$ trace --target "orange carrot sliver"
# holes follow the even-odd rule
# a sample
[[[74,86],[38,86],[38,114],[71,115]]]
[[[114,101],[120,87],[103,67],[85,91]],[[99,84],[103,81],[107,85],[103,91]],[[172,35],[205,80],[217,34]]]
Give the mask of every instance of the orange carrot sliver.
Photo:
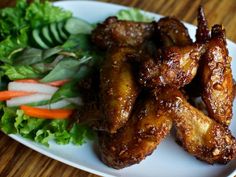
[[[68,82],[70,81],[66,79],[65,80],[51,81],[53,82],[44,83],[52,86],[54,86],[58,87],[63,85]]]
[[[25,96],[29,95],[34,94],[34,92],[20,91],[0,91],[0,101],[4,101],[12,98],[21,96]]]
[[[42,108],[38,108],[30,106],[23,105],[19,107],[21,108],[19,109],[23,110],[26,115],[31,116],[36,118],[53,119],[66,119],[70,117],[70,116],[73,112],[73,110],[69,109],[51,109],[53,110]]]
[[[21,80],[16,80],[13,82],[17,82],[30,83],[39,83],[38,80],[34,79],[19,79]]]
[[[67,79],[63,79],[65,80],[59,80],[50,82],[42,83],[43,84],[49,85],[57,87],[61,86],[70,81]],[[22,79],[18,80],[15,80],[15,82],[30,83],[41,83],[36,79]]]

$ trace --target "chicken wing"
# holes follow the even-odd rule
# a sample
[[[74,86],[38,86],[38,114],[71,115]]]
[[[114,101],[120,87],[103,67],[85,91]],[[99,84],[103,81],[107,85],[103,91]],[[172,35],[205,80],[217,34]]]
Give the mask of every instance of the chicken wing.
[[[198,14],[197,18],[198,24],[196,34],[196,42],[199,43],[204,43],[210,40],[210,31],[208,27],[208,23],[206,18],[205,15],[204,10],[202,6],[199,6],[198,10]]]
[[[155,30],[156,40],[160,47],[177,46],[184,46],[192,44],[192,41],[190,37],[187,29],[178,19],[171,17],[165,17],[160,19],[155,27],[156,31]]]
[[[206,105],[207,110],[209,114],[209,116],[218,122],[225,125],[229,125],[232,117],[233,92],[233,80],[231,68],[231,57],[228,56],[228,51],[226,47],[225,32],[220,25],[215,25],[212,29],[212,39],[208,43],[206,52],[203,56],[202,61],[202,66],[203,68],[201,74],[200,72],[201,78],[201,85],[203,90],[202,93],[202,98]]]
[[[210,29],[209,31],[207,20],[203,9],[202,6],[199,6],[198,10],[197,21],[196,41],[196,43],[203,44],[210,40],[211,36]],[[200,58],[199,63],[199,64],[196,76],[193,79],[189,84],[185,86],[185,90],[189,96],[190,98],[190,100],[195,98],[201,96],[201,91],[202,91],[200,86],[201,84],[201,78],[200,73],[202,73],[202,58]]]
[[[141,100],[135,108],[133,113],[127,124],[116,133],[114,134],[109,134],[102,132],[99,135],[99,153],[102,161],[109,166],[118,169],[122,168],[138,163],[153,152],[153,151],[161,141],[169,132],[172,126],[172,121],[166,112],[166,110],[160,109],[157,104],[154,97],[148,96]]]
[[[206,42],[210,40],[211,36],[210,31],[208,27],[208,23],[205,15],[204,10],[202,6],[199,6],[198,10],[197,23],[196,39],[196,43],[206,44]],[[188,94],[190,96],[190,100],[191,99],[201,96],[201,79],[200,72],[201,74],[203,69],[202,65],[202,61],[200,58],[199,63],[199,65],[196,76],[194,78],[190,84],[186,85],[185,89]]]
[[[178,88],[182,87],[190,82],[194,77],[197,71],[198,66],[198,62],[202,54],[204,53],[205,49],[204,45],[196,44],[183,47],[169,47],[162,50],[161,58],[154,60],[152,58],[148,58],[141,63],[139,75],[139,81],[142,86],[147,87],[151,87],[151,88],[159,86],[172,86]]]
[[[100,104],[103,121],[102,122],[101,128],[111,133],[114,133],[125,124],[129,117],[135,101],[139,92],[139,88],[135,80],[135,77],[131,65],[128,61],[129,56],[136,55],[136,51],[132,49],[128,48],[117,48],[107,52],[107,56],[100,70]]]
[[[195,156],[199,159],[211,164],[216,163],[221,163],[225,164],[236,157],[236,141],[229,130],[224,126],[216,122],[202,113],[202,112],[198,110],[189,104],[184,98],[180,91],[172,88],[166,88],[159,90],[155,91],[154,93],[158,102],[162,103],[162,106],[166,107],[166,108],[171,115],[177,132],[176,135],[178,140],[183,147],[191,154]]]
[[[154,32],[154,23],[135,22],[118,20],[116,17],[108,17],[103,23],[98,25],[92,33],[92,39],[93,43],[97,46],[102,49],[107,49],[113,47],[121,46],[126,47],[128,46],[135,47],[139,46],[144,43],[145,40],[150,39]]]
[[[234,84],[234,100],[236,96],[236,84],[235,80],[233,80]]]

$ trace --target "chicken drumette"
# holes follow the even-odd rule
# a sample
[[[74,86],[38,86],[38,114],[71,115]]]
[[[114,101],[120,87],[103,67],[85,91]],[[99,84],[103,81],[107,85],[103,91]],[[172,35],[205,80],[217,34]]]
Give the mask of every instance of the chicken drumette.
[[[207,110],[209,114],[209,116],[218,122],[225,125],[229,125],[232,117],[233,93],[233,80],[231,68],[231,57],[229,57],[227,48],[226,47],[225,31],[223,29],[221,25],[216,25],[212,27],[211,35],[213,35],[207,44],[207,49],[205,53],[202,58],[201,67],[202,67],[200,75],[201,79],[202,94],[202,98],[206,105]]]
[[[208,117],[188,103],[181,93],[181,92],[176,89],[170,88],[162,88],[154,90],[154,94],[158,102],[167,110],[166,114],[170,114],[177,131],[176,135],[178,140],[185,150],[199,159],[207,162],[211,164],[216,163],[222,163],[224,164],[235,158],[236,154],[236,141],[235,139],[227,128]]]
[[[130,48],[113,48],[107,52],[106,58],[100,70],[100,104],[102,117],[101,124],[100,128],[109,132],[114,133],[126,123],[129,117],[136,99],[140,90],[138,85],[136,82],[135,77],[132,66],[128,61],[128,57],[133,57],[136,55],[136,51]]]
[[[159,20],[155,26],[155,38],[157,43],[160,48],[172,46],[184,46],[192,44],[192,40],[189,35],[187,28],[185,27],[183,23],[181,23],[178,19],[171,17],[164,17]]]
[[[135,107],[132,115],[128,122],[115,134],[108,134],[103,132],[99,133],[99,148],[100,156],[103,162],[109,166],[118,169],[126,167],[139,162],[152,153],[153,151],[161,141],[169,132],[172,126],[172,121],[170,117],[166,114],[166,110],[158,106],[157,102],[153,96],[149,95],[149,96],[139,99],[139,101]]]
[[[153,88],[159,86],[172,86],[178,88],[182,87],[187,84],[190,83],[196,74],[199,60],[202,55],[205,51],[204,45],[198,44],[195,44],[182,47],[174,47],[176,46],[166,48],[161,51],[160,57],[156,59],[148,58],[141,62],[140,66],[139,81],[142,86],[147,87]]]
[[[103,49],[107,49],[113,47],[137,47],[144,43],[144,42],[152,37],[154,32],[154,23],[135,22],[129,21],[125,21],[119,20],[115,17],[108,17],[103,23],[98,25],[92,33],[92,40],[99,48]]]

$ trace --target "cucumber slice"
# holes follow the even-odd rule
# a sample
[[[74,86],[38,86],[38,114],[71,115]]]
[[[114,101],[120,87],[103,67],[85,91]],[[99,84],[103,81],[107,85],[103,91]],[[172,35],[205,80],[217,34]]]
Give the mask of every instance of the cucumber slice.
[[[41,31],[42,31],[42,34],[45,39],[46,39],[50,46],[54,46],[54,43],[52,37],[51,39],[50,34],[49,27],[48,26],[44,26]]]
[[[56,26],[57,26],[56,23],[53,23],[49,25],[51,33],[52,33],[56,41],[61,44],[63,43],[63,39],[61,39],[61,36],[60,38],[59,33]]]
[[[49,47],[42,39],[40,35],[40,30],[38,29],[34,29],[32,33],[33,38],[38,46],[44,49],[48,49]]]
[[[57,24],[57,29],[61,38],[64,40],[67,40],[69,36],[70,35],[63,30],[65,24],[63,23],[65,22],[60,22],[58,23]]]
[[[86,34],[90,34],[93,28],[92,25],[91,25],[87,22],[83,20],[78,18],[72,17],[73,18],[69,18],[66,22],[65,25],[65,29],[68,33],[73,34],[77,34],[81,33]]]

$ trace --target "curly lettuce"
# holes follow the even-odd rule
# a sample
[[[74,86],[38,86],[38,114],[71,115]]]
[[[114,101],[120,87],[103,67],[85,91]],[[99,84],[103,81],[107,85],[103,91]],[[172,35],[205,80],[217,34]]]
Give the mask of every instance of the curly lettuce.
[[[84,143],[86,139],[92,139],[94,136],[94,132],[86,125],[74,123],[70,124],[69,120],[50,120],[35,118],[25,115],[23,111],[13,108],[4,107],[2,110],[3,111],[1,120],[0,124],[2,131],[8,134],[17,133],[23,137],[27,138],[44,145],[49,146],[49,141],[52,140],[56,141],[56,143],[61,144],[65,144],[72,143],[78,145],[80,145]]]

